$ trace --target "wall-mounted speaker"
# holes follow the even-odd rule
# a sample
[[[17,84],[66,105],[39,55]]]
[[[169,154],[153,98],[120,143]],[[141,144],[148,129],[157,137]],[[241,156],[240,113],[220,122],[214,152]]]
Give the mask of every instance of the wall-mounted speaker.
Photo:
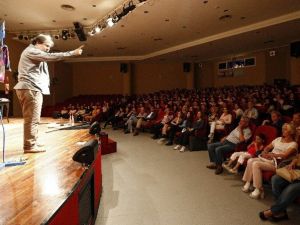
[[[290,55],[293,57],[299,57],[300,55],[300,41],[296,41],[298,42],[294,42],[290,44]]]
[[[120,66],[120,72],[123,73],[127,73],[128,71],[128,64],[124,63],[121,63]]]
[[[77,162],[87,165],[91,165],[93,162],[95,158],[96,154],[98,150],[98,141],[94,139],[89,141],[84,145],[73,155],[72,159]]]
[[[186,73],[190,72],[191,68],[191,63],[183,63],[183,72],[187,72]]]

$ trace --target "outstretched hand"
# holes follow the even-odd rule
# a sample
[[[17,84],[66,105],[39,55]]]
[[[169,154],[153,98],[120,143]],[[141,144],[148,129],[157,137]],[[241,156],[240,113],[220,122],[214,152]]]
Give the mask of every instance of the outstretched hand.
[[[83,50],[84,45],[81,45],[81,46],[74,50],[74,55],[81,55]]]

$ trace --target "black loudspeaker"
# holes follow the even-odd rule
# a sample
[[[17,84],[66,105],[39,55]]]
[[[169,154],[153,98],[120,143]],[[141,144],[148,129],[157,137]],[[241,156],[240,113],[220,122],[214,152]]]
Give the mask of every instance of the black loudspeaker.
[[[190,72],[191,68],[191,64],[189,63],[183,63],[183,72]]]
[[[290,55],[293,57],[299,57],[300,55],[300,41],[296,41],[298,42],[294,42],[290,44]]]
[[[100,133],[101,129],[99,122],[95,121],[97,122],[95,122],[90,126],[89,133],[93,135],[98,134]]]
[[[87,165],[90,165],[94,161],[96,154],[98,150],[98,141],[96,140],[90,140],[81,148],[73,155],[72,159],[77,162]]]
[[[79,40],[80,41],[86,41],[87,39],[85,34],[84,31],[82,24],[81,24],[78,22],[74,22],[73,25],[74,23],[75,30],[74,30],[77,35],[77,36]]]
[[[123,73],[127,73],[128,71],[128,65],[125,63],[121,63],[120,66],[120,72]]]

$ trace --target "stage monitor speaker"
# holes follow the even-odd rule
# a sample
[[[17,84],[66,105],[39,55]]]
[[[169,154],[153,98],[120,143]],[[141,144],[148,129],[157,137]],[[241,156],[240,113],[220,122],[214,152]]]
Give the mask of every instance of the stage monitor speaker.
[[[88,165],[91,165],[93,162],[95,158],[96,154],[98,150],[98,141],[94,139],[89,141],[85,144],[73,155],[72,159],[77,162]]]
[[[191,63],[183,63],[183,72],[187,72],[186,73],[190,72],[191,68]]]
[[[93,135],[98,134],[100,133],[101,129],[99,122],[96,121],[90,126],[89,133]]]
[[[124,63],[121,63],[120,66],[120,72],[123,73],[127,73],[128,71],[128,64]]]
[[[81,41],[86,41],[87,39],[87,38],[84,31],[82,24],[81,24],[78,22],[74,22],[73,25],[74,23],[75,30],[74,30],[77,35],[77,36],[80,42]]]
[[[293,57],[299,57],[300,55],[300,41],[296,41],[298,42],[294,42],[290,44],[290,55]]]

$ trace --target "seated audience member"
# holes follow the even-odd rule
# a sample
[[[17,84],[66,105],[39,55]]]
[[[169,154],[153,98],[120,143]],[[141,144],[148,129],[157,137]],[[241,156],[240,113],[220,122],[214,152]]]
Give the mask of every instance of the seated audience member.
[[[83,105],[79,106],[79,108],[75,114],[74,119],[76,121],[82,121],[83,119],[84,114],[85,116],[86,111],[87,110],[85,110]]]
[[[210,130],[209,139],[208,143],[212,143],[214,136],[215,130],[223,130],[225,129],[225,125],[228,125],[232,123],[232,115],[229,113],[227,108],[224,108],[223,111],[222,116],[221,114],[220,118],[215,121],[210,122]]]
[[[277,175],[274,175],[271,180],[272,186],[272,192],[276,199],[274,204],[268,209],[259,213],[259,217],[263,220],[268,220],[278,222],[285,219],[288,219],[287,208],[290,205],[297,199],[300,197],[300,180],[296,180],[291,183],[283,178]],[[298,154],[296,158],[286,167],[291,170],[296,168],[300,169],[300,154]]]
[[[69,111],[69,116],[72,116],[70,115],[74,116],[76,114],[77,110],[74,105],[71,105],[71,107]]]
[[[294,113],[293,116],[291,124],[296,128],[296,135],[295,140],[299,145],[300,141],[300,112],[296,112],[298,113]]]
[[[189,135],[185,132],[189,132],[193,130],[194,116],[193,112],[187,112],[186,117],[184,121],[181,126],[182,126],[181,132],[178,138],[177,139],[176,144],[177,144],[174,148],[174,150],[179,150],[184,144],[184,146],[188,145],[188,139]],[[186,139],[187,137],[187,141]],[[185,135],[187,136],[184,136]]]
[[[182,129],[182,132],[177,141],[177,145],[174,148],[174,150],[176,150],[180,149],[180,152],[184,152],[189,144],[189,138],[191,135],[195,135],[195,134],[197,131],[202,129],[206,129],[205,124],[206,124],[203,118],[202,112],[198,110],[195,121],[193,121],[192,114],[193,116],[192,112],[188,112],[187,114],[186,127]]]
[[[60,114],[61,112],[61,117],[65,119],[68,119],[69,117],[69,113],[68,109],[64,106],[61,111]]]
[[[218,114],[217,110],[218,111],[217,107],[213,105],[214,106],[211,106],[209,111],[210,111],[209,115],[208,116],[208,122],[210,126],[211,130],[210,128],[210,132],[208,137],[210,140],[212,136],[213,139],[213,133],[211,129],[213,128],[214,130],[215,126],[216,125],[212,125],[218,120],[219,117]]]
[[[119,123],[123,121],[123,118],[125,114],[124,110],[121,106],[114,115],[108,119],[106,123],[104,124],[104,128],[106,127],[109,122],[111,122],[112,126],[114,130],[118,129],[118,127]]]
[[[298,148],[297,144],[294,140],[295,132],[295,128],[290,124],[285,123],[282,128],[282,137],[279,137],[272,141],[269,145],[265,147],[259,158],[252,158],[248,160],[246,169],[242,180],[246,182],[242,189],[245,192],[249,192],[251,183],[253,180],[253,187],[256,189],[250,193],[250,197],[256,199],[260,198],[264,198],[264,190],[262,184],[262,171],[268,171],[275,172],[276,168],[275,164],[274,159],[281,160],[289,159],[291,157],[296,153]]]
[[[281,116],[280,112],[276,111],[272,111],[271,114],[271,119],[269,120],[264,120],[262,124],[263,125],[267,125],[272,126],[276,128],[279,136],[281,136],[282,124],[283,126],[284,122],[281,118]]]
[[[239,120],[243,114],[244,113],[239,104],[237,103],[234,104],[234,109],[233,110],[235,114],[237,120],[238,119]]]
[[[221,174],[223,171],[222,164],[224,160],[224,155],[233,151],[237,145],[238,144],[245,141],[249,140],[252,134],[250,128],[248,127],[249,123],[249,118],[244,116],[240,119],[239,125],[229,134],[229,135],[225,137],[219,142],[208,144],[208,151],[210,160],[210,164],[206,167],[210,169],[215,169],[215,174]]]
[[[244,160],[251,158],[256,157],[260,154],[264,147],[264,143],[266,139],[266,138],[264,134],[260,133],[255,136],[255,140],[249,145],[248,144],[247,151],[245,152],[235,152],[232,154],[228,163],[223,163],[223,168],[224,168],[230,172],[230,173],[237,174],[238,172],[239,167],[246,161]],[[233,164],[236,163],[235,165]]]
[[[100,106],[95,106],[97,105],[93,106],[93,109],[90,114],[84,116],[84,121],[91,122],[98,116],[101,112]]]
[[[150,108],[150,111],[145,118],[139,118],[136,124],[135,130],[133,134],[135,136],[137,136],[139,133],[141,128],[146,126],[150,124],[157,116],[157,113],[154,107],[152,105]]]
[[[142,123],[146,118],[147,116],[147,112],[146,112],[144,107],[141,107],[140,110],[139,114],[136,116],[136,120],[132,121],[134,126],[135,126],[134,132],[133,135],[135,136],[139,134],[139,131],[141,127]]]
[[[173,145],[173,141],[176,133],[182,130],[182,125],[184,121],[184,115],[180,110],[179,112],[178,110],[177,115],[171,122],[169,126],[169,129],[167,133],[168,139],[166,145]]]
[[[133,127],[137,120],[137,113],[135,107],[133,107],[131,111],[127,116],[128,117],[129,115],[129,117],[125,123],[124,128],[124,132],[125,134],[133,132]]]
[[[247,117],[251,120],[256,120],[258,117],[258,112],[256,108],[254,107],[254,103],[252,101],[248,101],[247,105],[247,109],[245,110],[243,115]]]
[[[160,123],[156,124],[152,127],[152,132],[154,135],[153,134],[152,139],[158,139],[160,137],[161,131],[165,124],[168,124],[173,118],[173,116],[170,111],[168,107],[167,109],[166,107],[164,116]]]

